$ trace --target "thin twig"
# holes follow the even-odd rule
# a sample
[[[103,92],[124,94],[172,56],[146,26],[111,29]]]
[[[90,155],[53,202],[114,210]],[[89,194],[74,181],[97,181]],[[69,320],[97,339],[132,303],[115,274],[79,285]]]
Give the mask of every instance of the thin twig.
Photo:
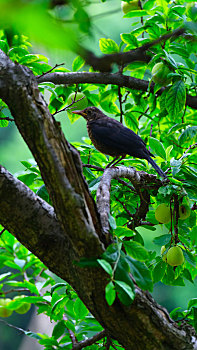
[[[180,160],[182,160],[188,151],[197,147],[197,143],[194,144],[189,146],[189,148],[187,148],[185,152],[183,154],[179,159]]]
[[[18,331],[23,334],[26,334],[26,331],[21,328],[15,326],[11,324],[10,324],[4,320],[0,319],[0,322],[4,323],[5,325],[10,327],[11,328],[12,328]]]
[[[122,98],[121,89],[119,85],[118,88],[118,95],[120,107],[120,123],[124,122],[123,121],[123,115],[122,102]]]
[[[7,230],[4,228],[3,228],[0,233],[0,237],[5,231]]]
[[[60,63],[62,64],[57,64],[49,70],[48,71],[43,73],[43,74],[37,76],[37,78],[43,77],[45,75],[51,72],[58,67],[64,65],[64,63]]]
[[[92,168],[93,170],[100,171],[104,171],[104,168],[90,164],[82,164],[83,167]]]
[[[0,117],[0,120],[4,120],[13,122],[14,120],[14,119],[7,117]]]
[[[123,185],[129,188],[132,192],[136,193],[136,192],[135,188],[125,181],[121,179],[118,177],[116,180]]]
[[[67,329],[72,343],[73,348],[71,349],[78,349],[75,347],[79,344],[78,343],[77,339],[73,331],[66,326]],[[68,319],[64,314],[63,317],[64,321],[68,321]]]
[[[80,350],[86,347],[90,346],[94,344],[98,341],[102,339],[106,336],[106,331],[104,330],[96,334],[90,338],[89,338],[85,340],[83,340],[79,342],[72,347],[72,350]]]
[[[129,216],[129,217],[133,218],[133,216],[130,211],[129,211],[124,203],[115,196],[114,196],[117,202],[118,201],[120,203]]]
[[[28,292],[30,291],[26,288],[23,288],[19,289],[11,289],[6,291],[2,291],[1,290],[0,295],[8,295],[6,294],[17,292],[17,293],[24,292]]]
[[[72,99],[72,103],[68,105],[64,108],[60,110],[55,112],[55,113],[52,114],[53,116],[57,114],[66,110],[71,109],[70,107],[74,105],[72,104],[74,104],[79,101],[85,98],[85,96],[84,96],[81,98],[77,100],[75,100],[77,94],[75,91],[75,96],[73,101]]]

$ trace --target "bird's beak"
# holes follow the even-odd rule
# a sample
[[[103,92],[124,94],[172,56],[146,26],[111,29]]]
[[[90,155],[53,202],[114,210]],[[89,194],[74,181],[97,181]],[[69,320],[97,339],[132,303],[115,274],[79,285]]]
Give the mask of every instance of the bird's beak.
[[[77,114],[82,116],[85,117],[87,116],[87,113],[84,112],[84,110],[76,110],[71,112],[74,114]]]

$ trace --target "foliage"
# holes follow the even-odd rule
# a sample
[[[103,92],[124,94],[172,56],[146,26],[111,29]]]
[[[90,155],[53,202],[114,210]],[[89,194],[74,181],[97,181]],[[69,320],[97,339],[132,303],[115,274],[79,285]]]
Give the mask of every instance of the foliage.
[[[50,94],[49,109],[52,114],[66,108],[69,95],[74,92],[83,92],[87,99],[89,106],[94,105],[118,119],[123,118],[125,125],[138,133],[149,146],[163,170],[168,170],[169,182],[164,183],[159,189],[149,186],[148,191],[150,195],[149,211],[140,223],[148,232],[155,229],[158,224],[154,216],[155,210],[160,203],[170,204],[171,214],[171,222],[164,225],[168,233],[154,238],[155,246],[165,246],[167,250],[176,243],[183,249],[185,261],[182,265],[175,268],[168,265],[156,251],[150,251],[146,248],[142,237],[133,223],[133,217],[140,203],[140,192],[123,185],[113,179],[111,189],[111,209],[110,224],[114,242],[99,259],[90,261],[85,259],[79,262],[79,266],[96,266],[104,269],[108,276],[108,282],[105,288],[105,296],[108,304],[112,305],[117,296],[123,304],[130,305],[135,297],[135,286],[130,273],[139,287],[152,292],[154,283],[160,282],[173,286],[185,286],[185,279],[193,283],[196,276],[196,261],[197,241],[196,236],[197,166],[196,161],[197,147],[197,107],[193,108],[189,105],[187,96],[195,97],[197,85],[196,70],[196,26],[194,22],[197,8],[185,5],[182,0],[172,1],[148,0],[142,3],[142,10],[128,12],[123,18],[134,18],[135,22],[130,33],[121,33],[119,43],[110,38],[101,38],[98,45],[102,54],[106,55],[133,50],[172,31],[184,26],[186,34],[156,43],[147,54],[149,58],[144,62],[135,61],[113,69],[130,77],[146,80],[149,84],[147,91],[108,84],[93,83],[63,84],[56,85],[48,81],[38,84],[41,92]],[[0,294],[3,299],[12,291],[19,295],[26,295],[22,298],[14,298],[3,307],[14,312],[26,303],[36,306],[38,313],[44,313],[56,322],[52,336],[24,331],[26,335],[37,339],[47,349],[72,349],[72,334],[80,341],[86,338],[90,338],[103,329],[89,312],[72,288],[64,281],[56,282],[56,279],[37,258],[24,247],[7,231],[2,232],[1,238],[0,263],[5,272],[0,275]],[[13,7],[8,18],[12,22],[11,30],[0,30],[0,47],[13,61],[26,66],[37,76],[47,72],[53,68],[53,72],[70,72],[68,68],[50,66],[45,56],[34,53],[27,37],[20,32],[19,20],[24,24],[25,32],[30,32],[36,26],[23,20],[24,14],[35,13],[36,3],[32,2],[28,9],[22,6],[20,16],[18,8]],[[83,7],[80,1],[66,2],[61,8],[65,12],[66,20],[57,8],[47,9],[39,4],[40,20],[44,20],[44,29],[48,24],[48,15],[66,22],[66,29],[74,42],[72,27],[68,27],[67,21],[74,18],[78,25],[78,32],[91,36],[93,29],[87,1]],[[84,174],[90,190],[94,199],[102,174],[99,167],[104,168],[110,161],[109,157],[98,152],[88,139],[84,138],[82,143],[73,143],[80,153],[83,164],[92,164],[94,168],[84,167]],[[26,171],[17,177],[48,203],[52,204],[38,168],[34,161],[21,161]],[[151,91],[151,71],[154,65],[162,60],[169,67],[172,81],[164,90],[156,83]],[[170,315],[178,322],[184,318],[197,329],[197,299],[191,299],[188,304],[188,310],[184,311],[176,309]],[[132,166],[141,171],[156,172],[143,160],[128,157],[121,163],[126,166]],[[72,67],[73,72],[84,71],[89,72],[94,71],[92,67],[85,66],[85,58],[76,55]],[[183,203],[191,208],[191,215],[185,220],[179,220],[177,208]],[[7,127],[9,121],[6,115],[7,106],[0,100],[0,127]],[[54,30],[59,37],[57,46],[63,43],[59,25],[54,24],[49,34]],[[91,345],[91,349],[104,349],[105,340],[99,340],[97,344]],[[42,34],[39,39],[42,43],[48,43]],[[75,117],[68,113],[71,122],[75,122]],[[70,39],[67,47],[74,49]],[[3,8],[6,9],[6,1],[1,1]],[[18,21],[11,18],[13,14],[18,16]],[[52,35],[51,41],[54,47],[54,39]]]

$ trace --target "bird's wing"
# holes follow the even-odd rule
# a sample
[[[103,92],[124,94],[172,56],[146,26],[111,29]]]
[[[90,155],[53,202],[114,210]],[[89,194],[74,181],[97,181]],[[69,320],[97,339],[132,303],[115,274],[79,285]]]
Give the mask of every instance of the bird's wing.
[[[147,158],[150,154],[146,148],[145,144],[141,138],[131,130],[125,127],[121,124],[115,120],[111,120],[111,118],[107,119],[94,121],[90,126],[92,136],[91,139],[97,144],[102,144],[103,148],[116,150],[116,154],[128,154],[135,157],[142,158]],[[112,154],[109,152],[103,151],[103,153]]]

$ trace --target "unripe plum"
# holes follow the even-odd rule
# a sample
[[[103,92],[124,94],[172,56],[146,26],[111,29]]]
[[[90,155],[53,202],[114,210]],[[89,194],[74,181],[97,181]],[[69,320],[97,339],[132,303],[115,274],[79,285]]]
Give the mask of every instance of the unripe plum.
[[[158,222],[166,224],[170,222],[171,218],[171,216],[170,207],[165,203],[160,204],[156,209],[155,212],[155,217]]]
[[[170,248],[167,253],[167,263],[172,266],[177,266],[182,265],[184,261],[184,257],[182,249],[178,246],[174,246]]]

